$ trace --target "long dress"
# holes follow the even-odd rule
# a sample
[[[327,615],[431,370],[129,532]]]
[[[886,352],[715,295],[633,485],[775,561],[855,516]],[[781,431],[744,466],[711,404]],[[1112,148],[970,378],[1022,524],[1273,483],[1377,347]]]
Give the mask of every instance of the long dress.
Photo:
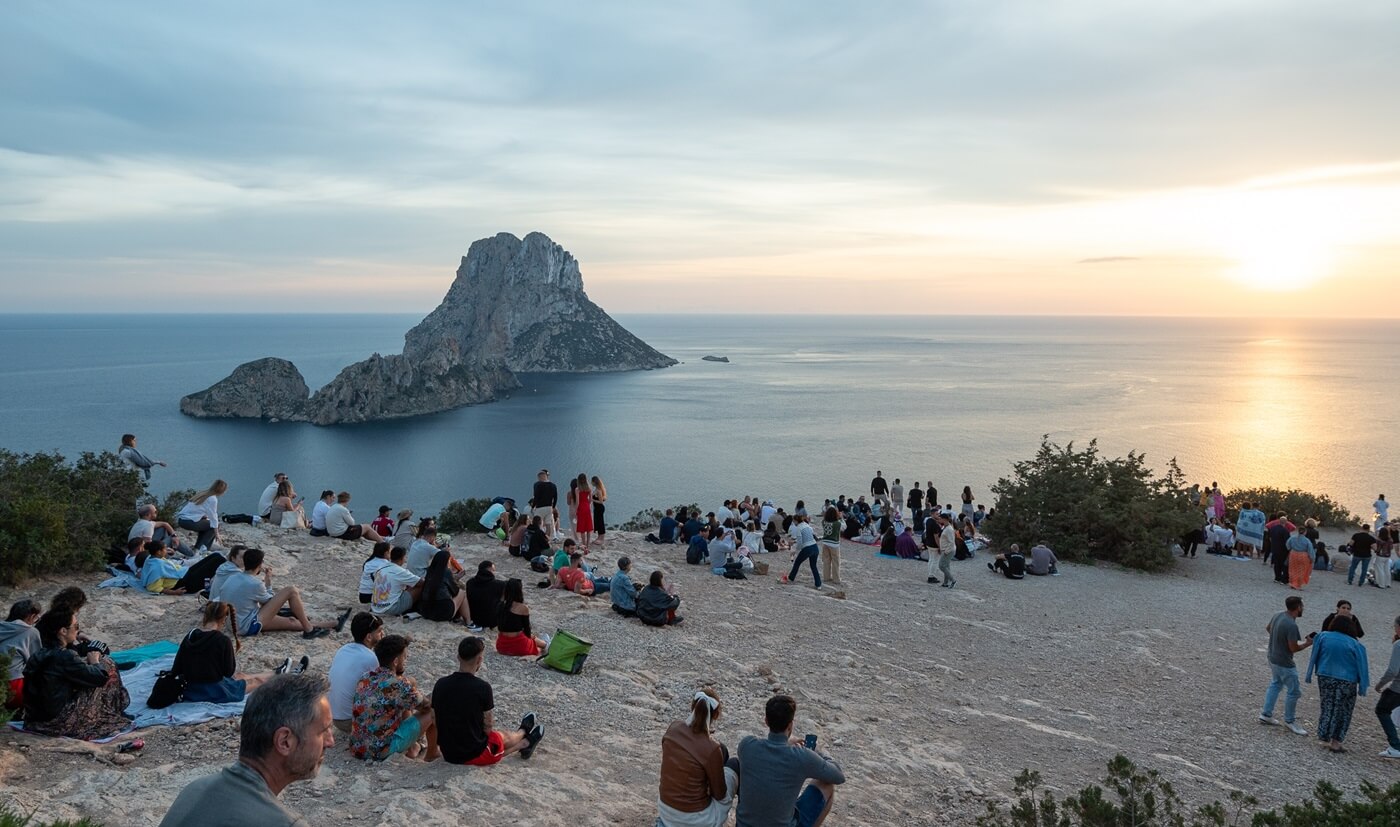
[[[129,729],[131,719],[124,713],[131,700],[114,662],[104,655],[97,664],[107,673],[107,680],[102,686],[75,690],[68,704],[52,719],[45,721],[26,721],[25,730],[42,734],[88,740],[107,738]]]
[[[577,502],[575,508],[576,529],[579,534],[590,533],[594,530],[592,501],[592,495],[589,489],[580,488],[577,492]]]

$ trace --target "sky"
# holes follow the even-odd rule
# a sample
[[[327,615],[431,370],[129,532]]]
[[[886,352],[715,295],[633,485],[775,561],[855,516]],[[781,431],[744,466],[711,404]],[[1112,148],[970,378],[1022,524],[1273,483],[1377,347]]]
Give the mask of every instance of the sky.
[[[611,312],[1015,314],[1400,317],[1400,48],[1400,4],[1390,1],[1212,0],[1206,3],[1064,0],[917,2],[400,2],[188,2],[8,0],[0,14],[0,285],[8,312],[428,312],[443,296],[473,239],[541,230],[578,257],[590,297]]]

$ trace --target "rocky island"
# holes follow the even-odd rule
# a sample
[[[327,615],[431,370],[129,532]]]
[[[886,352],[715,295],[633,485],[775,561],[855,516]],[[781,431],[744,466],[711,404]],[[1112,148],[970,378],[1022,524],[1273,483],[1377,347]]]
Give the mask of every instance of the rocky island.
[[[378,355],[344,368],[332,381],[312,394],[297,367],[286,359],[264,358],[240,365],[225,379],[180,399],[180,412],[198,418],[258,418],[329,425],[415,416],[493,400],[520,385],[516,373],[570,373],[645,370],[677,364],[619,325],[587,297],[576,258],[542,233],[532,232],[522,240],[507,232],[473,242],[441,304],[406,334],[403,354]]]

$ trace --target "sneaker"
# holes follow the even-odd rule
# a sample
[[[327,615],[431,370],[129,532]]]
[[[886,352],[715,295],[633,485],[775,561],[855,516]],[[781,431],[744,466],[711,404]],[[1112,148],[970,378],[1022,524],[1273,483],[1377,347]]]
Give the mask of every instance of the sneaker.
[[[1379,753],[1380,757],[1400,759],[1400,749],[1392,748],[1388,748]]]
[[[537,724],[526,734],[527,746],[520,753],[522,759],[527,760],[532,756],[535,749],[544,735],[544,730],[542,724]]]
[[[291,674],[300,674],[305,672],[309,666],[310,660],[308,656],[303,655],[300,659],[298,663],[289,670]]]
[[[1258,718],[1259,723],[1265,725],[1278,725],[1279,722],[1271,716],[1261,715]]]
[[[481,633],[485,630],[481,626],[474,624],[467,624],[467,631],[476,634]]]
[[[992,562],[988,562],[987,565],[988,570],[993,572],[994,574],[995,572],[995,568]]]
[[[289,671],[291,664],[291,660],[289,657],[284,659],[284,661],[273,670],[274,674],[284,674]]]
[[[346,623],[353,613],[353,607],[347,607],[344,611],[338,618],[334,631],[338,633],[342,632]]]
[[[927,577],[927,583],[932,584],[936,584],[940,583],[937,577],[932,576]]]
[[[330,630],[325,628],[315,628],[302,634],[302,638],[307,640],[320,638],[330,634]]]
[[[519,729],[526,733],[532,732],[537,723],[537,719],[536,712],[528,712],[521,720],[519,725]]]
[[[1293,733],[1297,735],[1304,736],[1308,734],[1307,730],[1296,724],[1296,722],[1285,722],[1285,727]]]

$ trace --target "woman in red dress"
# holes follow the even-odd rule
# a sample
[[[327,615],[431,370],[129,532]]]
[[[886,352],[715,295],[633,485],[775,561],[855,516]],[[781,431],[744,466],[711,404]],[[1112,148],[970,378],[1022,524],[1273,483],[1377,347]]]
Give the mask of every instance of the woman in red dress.
[[[576,505],[574,509],[575,523],[578,541],[587,554],[594,528],[593,521],[592,494],[586,473],[579,473],[577,481]]]

